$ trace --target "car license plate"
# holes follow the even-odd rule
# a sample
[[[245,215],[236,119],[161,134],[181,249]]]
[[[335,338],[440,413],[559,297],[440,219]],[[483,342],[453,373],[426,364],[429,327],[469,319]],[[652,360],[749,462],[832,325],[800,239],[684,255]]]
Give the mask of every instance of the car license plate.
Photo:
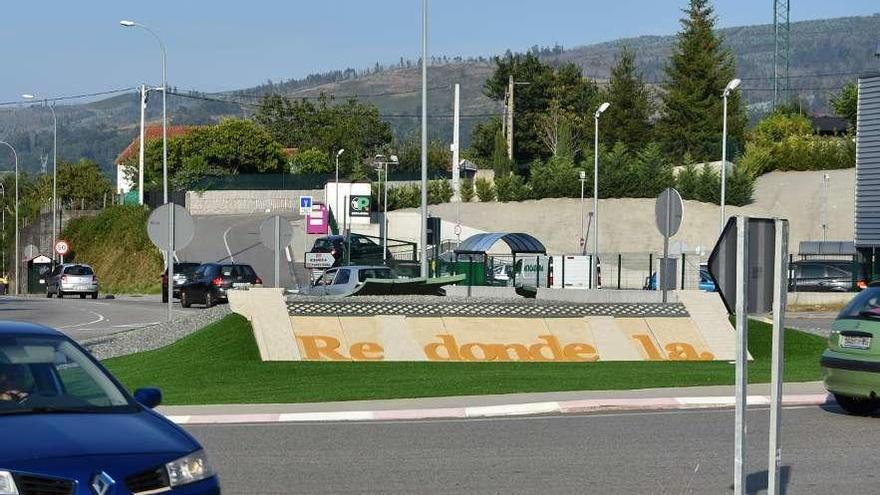
[[[856,336],[840,335],[839,340],[839,346],[843,348],[858,349],[865,350],[870,348],[871,344],[871,337],[867,336]]]
[[[232,286],[233,288],[238,289],[250,288],[252,284],[248,283],[233,283]]]
[[[89,290],[90,288],[89,286],[85,285],[78,285],[77,287],[76,285],[76,290],[80,290],[82,291]]]

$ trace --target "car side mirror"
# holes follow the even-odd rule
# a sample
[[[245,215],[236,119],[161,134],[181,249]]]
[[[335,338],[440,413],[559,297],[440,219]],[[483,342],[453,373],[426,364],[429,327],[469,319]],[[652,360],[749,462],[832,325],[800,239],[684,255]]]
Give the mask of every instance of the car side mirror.
[[[160,405],[162,400],[162,394],[160,389],[156,388],[143,388],[135,390],[134,397],[140,404],[146,407],[152,409]]]

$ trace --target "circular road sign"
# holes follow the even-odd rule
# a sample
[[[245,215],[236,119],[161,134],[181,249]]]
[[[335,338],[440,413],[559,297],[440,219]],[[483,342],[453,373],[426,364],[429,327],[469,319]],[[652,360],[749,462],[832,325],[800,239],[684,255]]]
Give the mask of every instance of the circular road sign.
[[[69,253],[70,249],[69,243],[65,240],[59,240],[54,244],[54,249],[55,253],[61,256],[67,255]]]
[[[172,250],[174,251],[185,248],[192,240],[194,236],[194,222],[188,211],[182,206],[170,202],[157,208],[150,214],[147,225],[148,236],[153,244],[160,250],[168,250],[170,242],[169,236],[170,225],[173,215],[173,222],[174,228]]]
[[[266,247],[274,251],[276,249],[275,244],[275,227],[277,218],[279,230],[278,234],[279,238],[279,247],[287,246],[292,242],[293,234],[293,230],[289,221],[277,215],[275,215],[263,221],[260,226],[260,241]]]
[[[457,236],[461,235],[462,231],[462,228],[460,224],[456,224],[454,228],[454,234]]]
[[[678,231],[682,222],[683,212],[683,205],[681,197],[677,190],[673,188],[666,188],[657,198],[655,205],[655,217],[656,225],[660,233],[665,236],[670,237],[674,236]]]

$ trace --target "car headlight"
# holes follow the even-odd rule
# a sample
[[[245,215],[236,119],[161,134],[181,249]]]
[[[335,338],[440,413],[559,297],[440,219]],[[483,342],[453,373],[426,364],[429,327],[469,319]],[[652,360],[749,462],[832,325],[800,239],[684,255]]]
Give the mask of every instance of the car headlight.
[[[214,475],[214,472],[209,463],[206,455],[203,450],[199,450],[186,456],[166,464],[166,468],[169,478],[170,487],[174,487],[191,483],[205,479]]]
[[[19,495],[19,492],[13,478],[11,473],[7,471],[0,471],[0,495]]]

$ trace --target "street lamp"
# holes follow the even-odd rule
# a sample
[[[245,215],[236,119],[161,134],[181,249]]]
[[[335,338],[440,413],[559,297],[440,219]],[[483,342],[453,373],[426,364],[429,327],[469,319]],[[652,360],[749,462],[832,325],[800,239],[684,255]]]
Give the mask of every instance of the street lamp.
[[[591,262],[592,268],[593,287],[598,288],[599,281],[598,272],[599,239],[598,190],[598,177],[599,155],[599,120],[602,113],[608,109],[610,103],[604,101],[599,107],[595,113],[594,118],[595,123],[594,136],[594,189],[593,193],[594,199],[594,210],[593,222],[595,226],[593,244],[593,258]]]
[[[337,151],[335,158],[336,165],[335,188],[335,200],[334,207],[337,211],[333,213],[337,216],[336,220],[338,229],[338,223],[339,219],[338,217],[340,213],[339,200],[339,159],[341,155],[345,152],[344,148]]]
[[[123,27],[127,28],[136,27],[144,29],[156,39],[160,47],[162,54],[162,102],[163,124],[163,204],[168,205],[168,169],[167,156],[168,152],[167,125],[167,57],[165,45],[161,39],[153,30],[146,26],[130,20],[122,20],[118,23]],[[173,208],[169,208],[169,244],[166,256],[167,278],[169,281],[173,281],[173,260],[174,254],[171,249],[174,236],[174,221]],[[173,283],[168,282],[168,320],[172,320],[173,288]]]
[[[383,256],[383,261],[387,261],[387,245],[388,237],[387,230],[388,226],[387,217],[388,189],[388,164],[399,165],[399,158],[395,155],[390,155],[390,161],[383,155],[380,154],[375,156],[376,164],[377,165],[384,168],[384,183],[381,180],[382,171],[380,167],[377,171],[380,177],[380,184],[382,184],[383,200],[382,232]]]
[[[719,236],[724,229],[725,219],[726,189],[727,163],[727,116],[728,98],[732,92],[736,90],[741,83],[741,79],[735,78],[727,84],[722,95],[723,99],[723,124],[722,147],[721,180],[720,223]]]
[[[11,149],[14,157],[15,167],[15,285],[16,283],[15,292],[16,296],[20,294],[19,267],[20,266],[19,251],[19,174],[18,159],[16,151],[12,145],[4,141],[0,141],[0,144],[7,146]]]
[[[7,208],[6,204],[5,192],[5,188],[4,184],[0,181],[0,194],[2,194],[3,200],[3,206],[2,213],[0,213],[0,216],[2,216],[2,241],[3,245],[2,258],[2,276],[7,278],[6,267],[6,252],[7,248],[6,244],[5,225],[5,213]],[[8,277],[7,279],[6,289],[8,290],[9,285],[8,282]]]
[[[57,116],[55,110],[55,102],[53,101],[51,105],[48,105],[52,113],[53,119],[53,179],[52,202],[52,214],[53,218],[52,227],[52,241],[51,248],[53,263],[56,255],[54,248],[57,238],[57,218],[58,214],[57,203]],[[22,97],[27,100],[33,100],[37,97],[32,94],[23,94]]]
[[[420,234],[421,254],[421,276],[427,278],[429,274],[427,252],[428,182],[427,177],[428,157],[427,153],[428,141],[427,112],[427,44],[428,16],[428,0],[422,0],[422,37],[421,110],[421,230]]]
[[[582,251],[582,255],[586,254],[586,231],[585,233],[586,225],[585,198],[585,193],[586,171],[582,169],[579,173],[579,178],[581,185],[581,203],[580,207],[581,211],[581,227],[580,246]]]

